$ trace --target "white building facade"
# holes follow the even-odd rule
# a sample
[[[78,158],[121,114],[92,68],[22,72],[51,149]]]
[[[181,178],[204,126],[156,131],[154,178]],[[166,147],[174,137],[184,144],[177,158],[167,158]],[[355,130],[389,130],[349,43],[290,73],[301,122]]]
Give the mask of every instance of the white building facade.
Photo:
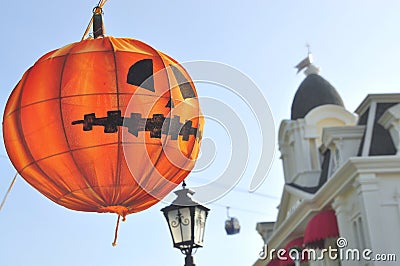
[[[382,94],[368,95],[354,113],[345,109],[342,99],[333,86],[320,76],[316,68],[311,64],[305,72],[307,76],[300,86],[293,100],[291,119],[281,121],[278,140],[285,180],[283,193],[276,222],[257,223],[257,230],[262,236],[267,248],[263,258],[256,261],[255,266],[278,265],[386,265],[400,265],[400,161],[400,94]],[[303,253],[299,261],[290,259],[289,252],[294,255]]]

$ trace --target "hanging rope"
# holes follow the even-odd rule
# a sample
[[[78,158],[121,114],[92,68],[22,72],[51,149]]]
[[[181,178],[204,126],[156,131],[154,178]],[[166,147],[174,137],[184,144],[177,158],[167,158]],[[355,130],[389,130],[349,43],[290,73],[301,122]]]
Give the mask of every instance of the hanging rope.
[[[13,179],[12,180],[12,181],[3,199],[0,206],[0,211],[1,211],[6,201],[8,196],[11,191],[11,190],[13,187],[15,182],[18,175],[18,173],[16,173]]]
[[[83,41],[88,34],[92,26],[93,22],[93,16],[92,16],[90,21],[85,31],[85,32],[82,37],[81,41]],[[105,4],[108,1],[106,0],[100,0],[98,4],[95,8],[99,8],[102,9],[102,8]]]

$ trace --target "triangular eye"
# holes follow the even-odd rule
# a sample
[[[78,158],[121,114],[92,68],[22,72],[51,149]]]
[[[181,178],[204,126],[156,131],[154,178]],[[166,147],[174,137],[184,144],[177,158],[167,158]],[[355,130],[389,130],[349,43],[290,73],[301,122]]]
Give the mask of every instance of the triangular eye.
[[[166,105],[165,107],[172,108],[174,108],[175,107],[173,102],[171,98]]]
[[[194,92],[194,90],[190,83],[178,68],[173,65],[170,65],[171,68],[174,74],[179,86],[182,96],[184,99],[189,98],[195,98],[196,96]]]
[[[153,71],[153,61],[150,59],[144,59],[137,62],[129,68],[128,74],[127,77],[127,83],[132,85],[139,86],[145,89],[150,91],[155,92],[154,84]]]

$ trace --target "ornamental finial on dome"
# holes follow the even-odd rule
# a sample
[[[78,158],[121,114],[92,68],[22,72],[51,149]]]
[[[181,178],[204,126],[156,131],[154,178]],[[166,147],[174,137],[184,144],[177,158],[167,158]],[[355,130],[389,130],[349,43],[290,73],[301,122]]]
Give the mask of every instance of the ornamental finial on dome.
[[[311,74],[319,74],[320,70],[320,68],[316,66],[312,63],[313,61],[312,53],[311,53],[309,44],[306,45],[308,52],[307,57],[297,64],[297,65],[294,67],[298,69],[297,73],[298,73],[304,69],[306,69],[303,73],[307,76]]]
[[[304,73],[307,77],[303,81],[298,88],[294,97],[291,109],[291,120],[295,120],[304,118],[308,112],[317,107],[322,105],[331,104],[345,107],[339,94],[333,86],[327,81],[319,75],[319,68],[312,64],[312,57],[311,53],[309,49],[309,45],[307,45],[308,49],[308,56],[299,63],[296,67],[299,72],[305,69]]]

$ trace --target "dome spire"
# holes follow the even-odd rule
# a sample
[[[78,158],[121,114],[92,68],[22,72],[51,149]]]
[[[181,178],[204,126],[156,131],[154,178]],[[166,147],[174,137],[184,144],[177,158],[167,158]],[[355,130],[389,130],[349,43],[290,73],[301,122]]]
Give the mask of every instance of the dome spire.
[[[300,85],[294,97],[291,109],[291,120],[296,120],[300,118],[304,118],[307,114],[310,111],[316,107],[323,105],[330,104],[342,106],[344,107],[343,101],[337,91],[331,84],[319,75],[320,69],[312,63],[313,60],[309,45],[307,43],[308,52],[307,57],[294,67],[298,69],[297,73],[303,70],[306,77]]]
[[[305,69],[304,74],[307,76],[311,74],[317,74],[317,76],[320,72],[320,68],[314,65],[313,62],[313,57],[311,51],[310,46],[307,42],[306,46],[308,51],[307,57],[298,63],[295,67],[298,70],[297,73],[301,72],[304,68]]]

